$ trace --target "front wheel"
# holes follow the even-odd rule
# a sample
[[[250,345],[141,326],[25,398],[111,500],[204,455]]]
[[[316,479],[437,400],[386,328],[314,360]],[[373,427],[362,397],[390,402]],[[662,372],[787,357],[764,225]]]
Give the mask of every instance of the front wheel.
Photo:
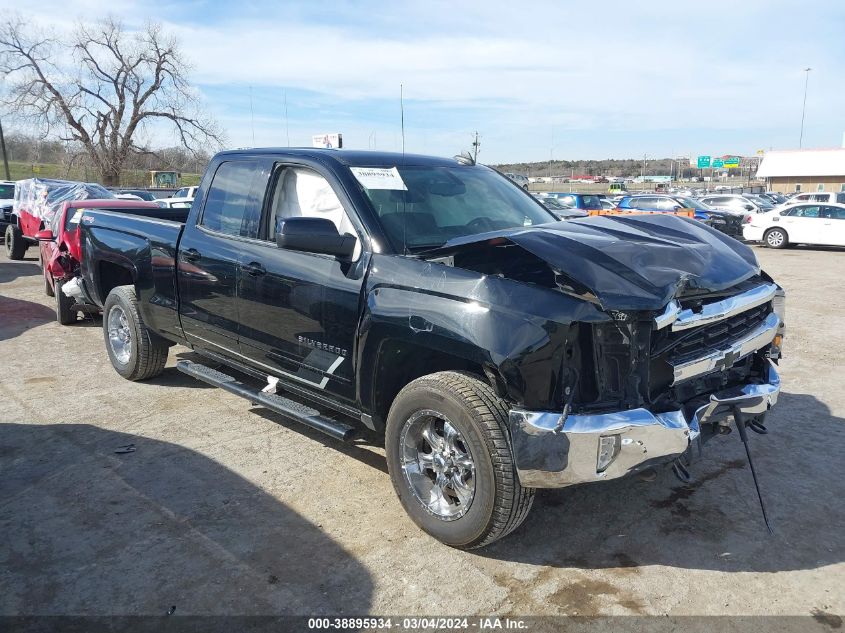
[[[510,451],[507,428],[508,409],[488,384],[471,375],[457,372],[441,372],[416,379],[401,390],[391,406],[386,429],[386,450],[388,467],[395,490],[405,510],[419,527],[446,545],[462,549],[478,548],[498,540],[517,528],[525,519],[533,503],[534,490],[520,485]]]
[[[19,227],[13,224],[9,224],[6,229],[5,236],[5,246],[8,259],[13,260],[22,260],[27,250],[28,246]]]
[[[134,286],[127,285],[114,288],[109,294],[103,307],[103,332],[107,351],[114,369],[125,378],[132,381],[144,380],[159,375],[163,370],[167,360],[168,346],[166,341],[147,328],[138,310]]]
[[[768,247],[779,249],[784,248],[789,244],[787,234],[782,229],[774,228],[767,231],[764,237],[764,241]]]

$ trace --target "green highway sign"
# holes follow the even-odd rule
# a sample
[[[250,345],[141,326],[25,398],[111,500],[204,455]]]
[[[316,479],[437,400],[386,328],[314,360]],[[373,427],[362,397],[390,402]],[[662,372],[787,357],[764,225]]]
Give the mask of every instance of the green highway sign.
[[[712,167],[715,168],[722,168],[724,165],[724,161],[721,159],[716,158],[718,159],[713,159],[712,163]]]
[[[705,168],[709,168],[711,164],[711,157],[708,155],[702,155],[697,157],[697,167],[700,169]]]
[[[739,157],[730,157],[724,160],[724,166],[727,168],[734,168],[739,167],[740,161]]]

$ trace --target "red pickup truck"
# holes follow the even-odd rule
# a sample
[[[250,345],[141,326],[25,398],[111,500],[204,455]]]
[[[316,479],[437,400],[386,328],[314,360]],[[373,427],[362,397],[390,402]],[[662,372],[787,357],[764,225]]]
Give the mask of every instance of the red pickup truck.
[[[98,200],[71,200],[63,202],[60,208],[50,221],[49,226],[34,234],[40,245],[40,263],[44,278],[46,295],[56,298],[56,312],[59,323],[66,325],[74,323],[79,312],[99,312],[98,308],[82,301],[80,292],[76,292],[74,279],[78,277],[81,258],[81,248],[78,227],[80,219],[85,210],[93,209],[184,222],[190,209],[166,208],[152,202],[137,200],[102,199]]]
[[[5,246],[8,258],[12,260],[23,260],[28,248],[37,242],[36,233],[50,226],[53,219],[59,212],[63,203],[74,200],[97,199],[115,199],[113,194],[99,184],[49,179],[32,178],[16,182],[12,212],[5,230]]]

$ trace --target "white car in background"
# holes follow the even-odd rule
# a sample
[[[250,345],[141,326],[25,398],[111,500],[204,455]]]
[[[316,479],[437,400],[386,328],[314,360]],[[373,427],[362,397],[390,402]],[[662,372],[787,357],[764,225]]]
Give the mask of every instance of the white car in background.
[[[772,248],[783,248],[796,243],[820,245],[845,246],[845,204],[835,203],[822,204],[815,202],[804,202],[761,214],[749,215],[743,227],[743,235],[746,240],[761,242]]]
[[[167,202],[167,205],[159,205],[162,206],[167,206],[172,208],[177,207],[190,207],[196,195],[199,186],[193,186],[189,187],[183,187],[176,191],[171,197],[165,198],[160,198],[154,201],[158,203]],[[188,203],[186,204],[171,204],[173,203]]]
[[[527,191],[529,187],[529,178],[521,174],[507,173],[503,174],[516,184],[521,187]]]
[[[785,202],[784,205],[793,205],[799,203],[813,202],[828,203],[834,203],[845,204],[845,192],[808,192],[797,194]]]
[[[735,214],[742,215],[765,213],[772,210],[774,205],[768,200],[763,200],[752,194],[716,194],[700,197],[701,201],[713,208]]]

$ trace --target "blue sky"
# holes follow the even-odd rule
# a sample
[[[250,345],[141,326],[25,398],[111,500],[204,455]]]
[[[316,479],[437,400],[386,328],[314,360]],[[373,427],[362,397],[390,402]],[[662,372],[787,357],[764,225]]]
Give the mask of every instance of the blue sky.
[[[845,2],[808,0],[803,3],[749,0],[739,3],[645,2],[413,2],[168,2],[77,0],[69,17],[66,2],[43,0],[34,13],[19,1],[0,3],[39,23],[65,29],[69,19],[110,13],[123,19],[127,27],[140,26],[152,15],[179,37],[207,107],[227,132],[228,146],[268,145],[308,145],[313,133],[342,131],[347,147],[400,150],[399,84],[404,84],[406,150],[447,156],[469,148],[474,130],[481,134],[481,160],[491,163],[530,160],[715,154],[751,154],[760,149],[797,147],[806,67],[811,66],[803,146],[828,147],[841,145],[845,128]]]

